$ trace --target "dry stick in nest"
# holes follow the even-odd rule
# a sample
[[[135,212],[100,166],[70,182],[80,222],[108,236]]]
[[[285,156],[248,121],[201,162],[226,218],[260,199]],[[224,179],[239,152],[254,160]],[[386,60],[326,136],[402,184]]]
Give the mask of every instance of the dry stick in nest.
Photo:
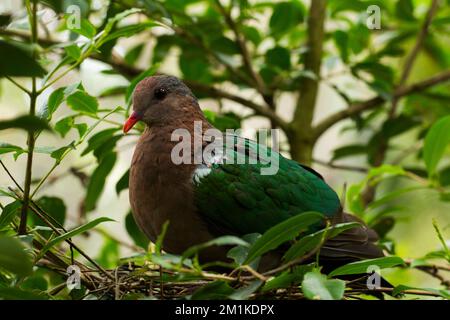
[[[46,219],[48,219],[52,221],[60,228],[66,232],[68,232],[64,228],[59,222],[46,212],[30,198],[29,208],[48,226],[53,230],[56,234],[61,235],[61,233],[51,222]],[[99,265],[83,251],[73,243],[69,238],[65,240],[70,246],[72,260],[73,262],[73,255],[72,248],[76,250],[84,257],[96,267],[100,270],[108,277],[112,279],[112,276],[108,273]],[[8,169],[0,159],[0,164],[16,186],[23,194],[23,190],[14,177]],[[18,200],[22,201],[22,196],[15,190],[8,188],[17,196]]]
[[[50,215],[46,214],[48,213],[43,214],[45,211],[41,209],[39,210],[37,205],[33,204],[35,203],[30,203],[31,205],[29,208],[49,227],[58,235],[62,235],[64,233],[62,233],[49,221],[47,219]],[[72,247],[76,250],[99,270],[107,276],[108,278],[113,279],[113,277],[102,267],[93,259],[90,257],[82,250],[70,240],[66,239],[65,241]],[[18,192],[14,191],[19,200],[23,198],[22,197]]]
[[[44,256],[49,260],[42,260],[38,263],[41,267],[46,268],[54,272],[65,276],[67,275],[66,271],[68,264],[64,260],[65,256],[61,254],[59,256],[55,253],[48,251]],[[83,277],[82,273],[80,281],[89,289],[95,288],[94,282],[91,278],[91,276]],[[43,237],[38,234],[37,235],[41,240],[33,239],[33,243],[34,247],[40,250],[44,247],[44,244],[40,242],[40,240],[45,241]],[[81,263],[76,261],[72,261],[72,264],[75,264],[85,269],[88,268]],[[19,227],[13,222],[13,226],[16,231]],[[58,267],[63,268],[63,269],[56,268]],[[59,289],[55,294],[60,291]],[[66,285],[65,283],[60,285]]]

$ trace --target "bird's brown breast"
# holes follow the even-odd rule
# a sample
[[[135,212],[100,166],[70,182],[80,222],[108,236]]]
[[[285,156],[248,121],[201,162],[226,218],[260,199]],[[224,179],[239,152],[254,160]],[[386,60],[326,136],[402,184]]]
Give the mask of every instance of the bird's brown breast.
[[[196,164],[185,164],[175,165],[171,159],[171,151],[176,142],[170,142],[171,131],[160,128],[147,129],[139,140],[134,153],[130,173],[130,202],[135,220],[143,232],[154,242],[159,234],[161,234],[163,224],[169,220],[169,228],[165,236],[163,244],[164,250],[173,253],[180,254],[192,245],[208,241],[213,237],[197,212],[194,201],[194,193],[192,181],[192,174],[195,169]],[[223,255],[223,251],[219,253],[209,252],[209,256]]]

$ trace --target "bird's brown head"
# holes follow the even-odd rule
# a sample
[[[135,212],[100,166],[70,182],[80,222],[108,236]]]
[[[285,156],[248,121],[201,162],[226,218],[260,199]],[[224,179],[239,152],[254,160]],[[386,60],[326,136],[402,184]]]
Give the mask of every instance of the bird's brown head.
[[[145,78],[137,84],[133,94],[133,111],[124,125],[123,130],[125,134],[139,121],[143,121],[148,125],[152,125],[164,122],[178,116],[183,112],[183,107],[191,104],[194,108],[198,107],[197,100],[189,88],[179,79],[173,76],[161,75]]]

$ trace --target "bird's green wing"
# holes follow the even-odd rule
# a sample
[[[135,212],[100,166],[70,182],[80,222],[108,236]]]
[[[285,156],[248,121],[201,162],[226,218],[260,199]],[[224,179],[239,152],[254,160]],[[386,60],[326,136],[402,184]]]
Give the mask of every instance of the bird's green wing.
[[[340,211],[340,204],[338,196],[324,181],[320,175],[313,170],[283,156],[267,147],[261,145],[254,141],[234,136],[228,136],[225,142],[223,161],[213,161],[198,167],[194,174],[193,179],[197,207],[202,218],[214,225],[235,234],[242,235],[255,232],[261,233],[288,218],[306,211],[318,211],[330,217]],[[272,175],[261,175],[261,169],[269,167],[274,157],[278,158],[278,171]],[[246,163],[240,164],[242,159],[236,164],[237,157],[243,157]]]

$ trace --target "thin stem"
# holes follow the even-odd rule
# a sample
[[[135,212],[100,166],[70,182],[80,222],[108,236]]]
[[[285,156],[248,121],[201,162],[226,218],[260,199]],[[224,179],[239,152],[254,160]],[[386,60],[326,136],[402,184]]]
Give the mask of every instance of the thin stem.
[[[59,80],[61,79],[71,71],[81,64],[85,58],[89,56],[92,50],[92,46],[91,48],[87,50],[85,54],[84,54],[73,64],[62,72],[56,77],[39,89],[38,92],[40,94]]]
[[[35,188],[31,194],[30,198],[33,198],[37,192],[41,187],[43,184],[48,178],[51,174],[56,168],[59,164],[59,163],[57,160],[52,167],[50,169],[40,180]]]
[[[26,170],[24,186],[23,204],[21,209],[20,220],[18,231],[20,235],[26,234],[27,216],[30,198],[30,192],[32,173],[33,156],[35,144],[35,136],[33,131],[29,131],[27,145],[28,145]],[[37,1],[33,0],[32,6],[28,0],[27,3],[27,7],[31,28],[31,41],[32,45],[36,45],[38,36],[37,23]],[[38,95],[36,91],[36,78],[32,76],[32,88],[30,94],[30,108],[29,113],[31,116],[35,116],[36,106],[36,102]],[[37,58],[37,53],[35,49],[33,51],[33,58]]]
[[[11,77],[9,76],[5,76],[5,78],[9,80],[11,82],[16,86],[27,94],[30,95],[30,91],[16,81]]]
[[[328,162],[321,160],[317,159],[313,159],[313,163],[316,163],[320,165],[335,169],[343,170],[352,171],[363,173],[367,173],[368,172],[368,168],[356,166],[346,165],[335,164],[334,162]]]
[[[100,118],[98,118],[97,122],[89,128],[82,138],[81,138],[75,143],[74,148],[69,148],[64,151],[59,160],[54,163],[54,164],[49,170],[41,179],[33,191],[31,197],[33,197],[41,187],[51,174],[60,164],[65,157],[73,150],[82,143],[83,143],[86,138],[93,130],[97,125],[103,121],[105,121],[108,116],[112,114],[120,108],[115,108]]]

